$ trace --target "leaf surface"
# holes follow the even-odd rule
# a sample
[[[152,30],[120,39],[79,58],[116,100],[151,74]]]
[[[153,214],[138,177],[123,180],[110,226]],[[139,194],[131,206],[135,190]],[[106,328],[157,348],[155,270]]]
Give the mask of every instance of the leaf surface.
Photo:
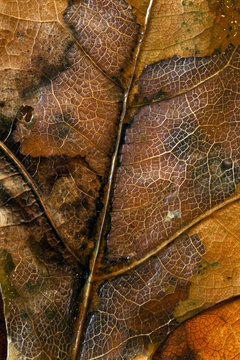
[[[239,342],[235,340],[239,338],[239,298],[229,303],[218,306],[199,315],[180,326],[166,342],[162,351],[153,357],[154,360],[175,360],[179,359],[183,360],[200,358],[204,360],[219,358],[233,359],[239,357]]]
[[[240,88],[239,8],[237,3],[197,1],[165,3],[161,1],[106,0],[58,1],[12,1],[7,4],[2,0],[0,6],[3,55],[1,60],[0,147],[0,277],[8,339],[8,359],[79,359],[83,360],[150,359],[156,350],[165,359],[181,328],[160,348],[167,335],[186,320],[218,303],[239,295],[239,193],[240,171],[239,140]],[[187,345],[181,345],[175,352],[184,351]]]

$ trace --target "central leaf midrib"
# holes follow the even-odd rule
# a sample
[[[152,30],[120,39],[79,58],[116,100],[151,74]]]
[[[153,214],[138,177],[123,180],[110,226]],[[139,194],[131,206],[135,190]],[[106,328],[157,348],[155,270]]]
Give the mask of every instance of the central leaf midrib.
[[[96,245],[90,260],[89,272],[89,276],[84,287],[83,294],[83,301],[80,307],[80,309],[76,323],[76,334],[74,343],[73,348],[73,355],[72,359],[76,360],[78,353],[83,330],[89,304],[92,284],[102,239],[111,197],[114,176],[118,157],[119,149],[123,131],[124,119],[125,119],[128,107],[128,102],[130,91],[132,87],[136,68],[143,42],[147,29],[150,17],[150,13],[154,0],[149,0],[148,8],[147,8],[143,30],[140,34],[139,40],[136,48],[136,52],[133,66],[131,74],[128,83],[128,85],[123,95],[123,104],[117,131],[117,135],[114,152],[113,152],[108,180],[106,187],[106,191],[104,197],[104,205],[101,213],[98,220],[97,225],[99,224],[99,230],[98,235],[96,241]]]

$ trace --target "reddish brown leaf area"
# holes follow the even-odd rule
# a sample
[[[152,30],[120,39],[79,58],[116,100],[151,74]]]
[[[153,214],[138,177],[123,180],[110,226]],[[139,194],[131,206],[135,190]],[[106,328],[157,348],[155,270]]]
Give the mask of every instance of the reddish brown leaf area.
[[[230,47],[225,54],[201,59],[173,59],[149,66],[139,80],[140,96],[150,98],[157,93],[156,86],[172,99],[143,106],[139,109],[126,133],[121,151],[121,165],[117,172],[111,220],[111,229],[108,240],[108,259],[115,260],[122,258],[139,258],[157,246],[195,218],[230,196],[235,190],[240,180],[239,141],[239,112],[233,111],[240,100],[239,91],[240,48],[236,49]]]
[[[4,315],[3,310],[3,303],[1,295],[0,298],[0,360],[6,360],[7,352],[6,354],[7,344],[6,331]]]
[[[173,313],[176,303],[187,298],[189,289],[189,280],[197,273],[204,251],[204,247],[198,236],[194,235],[190,238],[185,234],[158,255],[149,259],[130,273],[109,281],[102,285],[99,291],[99,302],[98,310],[91,318],[87,331],[82,354],[82,359],[90,359],[96,357],[100,359],[121,359],[125,357],[131,360],[137,354],[142,352],[148,343],[161,342],[169,331],[176,323]]]
[[[153,360],[199,360],[238,359],[240,355],[240,347],[239,343],[240,335],[240,318],[239,314],[240,306],[240,301],[238,299],[205,312],[180,326],[168,339],[164,345],[162,350],[154,355]]]
[[[114,1],[98,0],[82,0],[75,5],[71,6],[63,18],[68,24],[72,25],[77,33],[76,35],[79,42],[87,52],[94,60],[101,69],[111,76],[119,76],[123,66],[130,58],[131,51],[137,42],[136,19],[131,10],[131,7],[123,0]]]
[[[144,70],[138,82],[140,99],[157,100],[161,95],[167,98],[188,91],[211,78],[215,75],[220,75],[220,72],[224,70],[229,63],[234,67],[237,60],[238,62],[238,54],[232,57],[233,48],[231,45],[229,49],[222,54],[217,56],[199,58],[194,57],[190,58],[179,58],[176,56],[170,60],[164,60],[158,63],[148,65]]]

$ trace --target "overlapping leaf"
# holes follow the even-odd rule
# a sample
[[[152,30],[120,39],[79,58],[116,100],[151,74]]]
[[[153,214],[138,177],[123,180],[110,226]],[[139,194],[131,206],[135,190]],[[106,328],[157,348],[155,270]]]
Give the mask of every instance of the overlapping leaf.
[[[70,3],[41,0],[28,3],[22,1],[0,2],[3,54],[0,74],[2,83],[0,180],[1,184],[0,237],[1,283],[8,334],[8,359],[148,359],[171,331],[183,321],[221,301],[239,295],[239,185],[240,176],[239,133],[240,95],[238,7],[235,3],[184,2],[165,5],[160,1],[90,0],[74,1]],[[167,357],[168,345],[159,356]]]
[[[229,303],[224,304],[201,314],[181,325],[167,341],[162,350],[153,357],[154,360],[178,360],[176,359],[186,360],[199,358],[206,360],[216,358],[225,359],[233,359],[239,357],[239,342],[235,340],[239,338],[239,298]]]

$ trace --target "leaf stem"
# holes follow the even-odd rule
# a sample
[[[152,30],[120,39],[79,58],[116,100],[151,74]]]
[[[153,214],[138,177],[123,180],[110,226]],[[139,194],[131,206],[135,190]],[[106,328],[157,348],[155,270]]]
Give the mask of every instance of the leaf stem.
[[[104,227],[106,220],[111,195],[112,187],[120,144],[125,116],[126,117],[129,94],[132,86],[136,68],[143,41],[145,37],[146,32],[150,17],[150,14],[154,0],[150,0],[146,13],[143,31],[140,34],[140,38],[138,43],[132,71],[128,84],[123,96],[123,105],[118,127],[117,137],[114,152],[112,158],[110,170],[104,204],[100,219],[100,228],[97,239],[95,248],[93,252],[92,257],[90,261],[90,271],[89,276],[85,285],[83,292],[83,301],[80,307],[78,318],[76,324],[76,332],[73,350],[73,355],[72,359],[76,360],[77,358],[79,348],[85,320],[88,308],[92,284],[96,265],[99,253]]]

